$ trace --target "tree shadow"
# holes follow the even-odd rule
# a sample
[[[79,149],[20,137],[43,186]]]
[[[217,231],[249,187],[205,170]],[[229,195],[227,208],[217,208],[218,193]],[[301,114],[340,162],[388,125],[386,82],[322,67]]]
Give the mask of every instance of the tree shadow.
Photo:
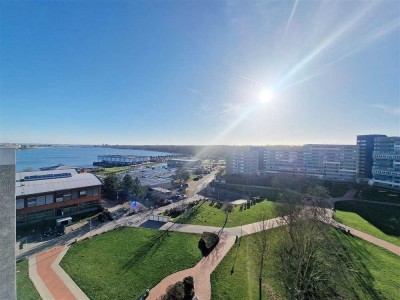
[[[389,206],[381,204],[369,203],[357,201],[339,201],[335,203],[335,209],[350,212],[356,213],[362,218],[373,225],[386,234],[394,236],[400,237],[400,206]]]
[[[238,243],[235,245],[237,245],[236,247],[236,251],[232,267],[230,272],[232,276],[233,272],[234,274],[236,262],[238,254],[239,249],[241,245],[241,242],[242,238],[238,238]]]
[[[138,248],[133,251],[132,250],[131,256],[128,260],[123,266],[122,269],[126,271],[130,269],[136,265],[137,264],[141,264],[143,259],[148,255],[152,253],[153,252],[157,251],[164,241],[167,236],[169,235],[169,231],[165,230],[167,231],[158,231],[158,233],[148,241],[143,244]]]
[[[345,275],[342,280],[344,285],[346,285],[347,289],[357,296],[357,294],[355,286],[352,286],[347,279],[347,276],[351,276],[354,277],[355,281],[362,290],[367,292],[371,299],[382,299],[382,295],[374,287],[375,279],[369,270],[365,262],[371,259],[371,253],[366,249],[361,247],[357,242],[358,238],[351,235],[346,234],[342,232],[338,229],[336,229],[337,233],[335,237],[336,242],[341,244],[343,248],[344,256],[342,257],[337,257],[344,262],[347,268],[346,272],[342,273],[347,275]],[[340,240],[338,235],[342,235],[343,236]],[[347,242],[343,243],[343,238]]]

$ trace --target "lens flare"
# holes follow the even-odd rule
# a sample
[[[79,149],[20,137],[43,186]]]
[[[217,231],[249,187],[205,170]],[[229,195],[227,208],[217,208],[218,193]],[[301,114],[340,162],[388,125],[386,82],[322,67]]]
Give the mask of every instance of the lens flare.
[[[260,92],[259,96],[259,100],[261,103],[265,103],[269,102],[273,99],[274,95],[273,91],[269,89],[265,88]]]

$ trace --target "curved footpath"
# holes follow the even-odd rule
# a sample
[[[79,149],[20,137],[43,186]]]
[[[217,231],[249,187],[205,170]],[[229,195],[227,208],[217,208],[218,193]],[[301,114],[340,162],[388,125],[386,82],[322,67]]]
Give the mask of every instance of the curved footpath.
[[[162,295],[166,293],[167,288],[177,282],[182,280],[188,276],[192,276],[194,280],[194,285],[195,293],[198,299],[203,300],[211,299],[211,282],[210,280],[211,274],[235,243],[237,236],[250,234],[264,230],[268,230],[283,225],[281,218],[276,218],[260,222],[246,225],[224,229],[219,242],[213,251],[207,256],[201,259],[195,267],[177,272],[166,277],[153,288],[150,292],[148,299],[153,300],[159,299]],[[168,223],[159,229],[163,231],[163,227],[171,231],[195,233],[202,233],[205,231],[218,233],[222,228],[207,226],[171,223]]]
[[[208,256],[201,259],[197,265],[192,268],[177,272],[168,276],[161,281],[150,291],[149,300],[157,299],[165,293],[167,288],[171,285],[187,276],[191,276],[194,278],[195,290],[198,299],[203,300],[211,299],[211,288],[210,275],[229,251],[234,244],[237,236],[242,236],[258,232],[264,229],[268,230],[282,225],[283,223],[279,217],[261,222],[223,229],[219,242],[215,248]],[[49,250],[43,251],[35,256],[31,256],[29,260],[29,276],[37,289],[42,299],[49,300],[57,299],[70,300],[76,299],[81,300],[89,299],[68,275],[59,265],[59,263],[69,247],[62,246],[58,246]],[[331,218],[332,212],[330,211],[328,223],[336,227],[341,227],[350,230],[351,234],[374,244],[400,256],[400,247],[394,245],[385,241],[337,222]],[[160,230],[165,230],[200,234],[206,231],[210,232],[221,233],[221,228],[217,227],[174,223],[168,222],[161,227]],[[96,235],[113,229],[117,226],[127,226],[128,217],[92,231],[92,235]],[[332,202],[339,201],[354,200],[354,190],[349,190],[344,197],[331,199]],[[80,236],[79,240],[89,237],[91,233],[86,233]],[[130,222],[130,226],[137,227],[142,222]],[[184,202],[194,201],[198,199],[196,193],[192,199],[188,199]],[[164,207],[153,212],[158,213],[169,207]],[[386,203],[379,202],[381,205]]]

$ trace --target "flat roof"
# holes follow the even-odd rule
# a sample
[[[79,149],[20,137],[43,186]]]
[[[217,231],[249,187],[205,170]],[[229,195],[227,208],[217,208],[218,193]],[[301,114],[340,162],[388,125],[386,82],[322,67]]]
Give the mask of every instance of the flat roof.
[[[202,160],[198,159],[169,159],[168,161],[184,162],[198,162]]]
[[[104,154],[106,155],[98,155],[98,158],[102,157],[106,157],[121,158],[148,158],[151,156],[139,155],[110,155]]]
[[[71,189],[82,188],[92,186],[97,186],[102,185],[101,180],[93,174],[89,173],[83,173],[79,174],[76,170],[72,169],[67,170],[53,170],[45,171],[23,172],[16,173],[16,197],[21,196],[54,192],[62,190],[67,190]],[[25,177],[40,176],[45,175],[58,174],[62,174],[64,173],[69,173],[71,176],[56,178],[58,177],[46,179],[46,178],[37,180],[33,179],[28,181],[25,180]]]
[[[170,190],[159,187],[153,187],[152,189],[161,193],[166,193],[164,194],[172,193]]]

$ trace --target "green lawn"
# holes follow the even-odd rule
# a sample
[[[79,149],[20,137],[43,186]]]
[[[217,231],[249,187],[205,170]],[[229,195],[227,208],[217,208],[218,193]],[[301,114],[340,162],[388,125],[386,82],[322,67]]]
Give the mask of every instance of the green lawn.
[[[367,200],[383,202],[398,203],[400,203],[400,193],[384,189],[371,187],[363,187],[357,195],[357,198],[363,200]]]
[[[351,272],[347,269],[343,270],[342,278],[338,279],[337,289],[345,299],[396,299],[400,293],[400,260],[398,256],[360,239],[346,235],[336,230],[332,230],[333,237],[337,238],[347,249],[356,272]],[[259,299],[258,288],[258,274],[259,266],[255,244],[256,235],[250,235],[242,238],[240,244],[236,243],[211,275],[212,289],[212,300],[245,300]],[[275,251],[279,239],[282,235],[284,228],[278,228],[270,231],[268,252],[266,259],[263,276],[263,299],[284,299],[283,286],[275,276],[278,267]]]
[[[201,253],[198,247],[199,236],[194,234],[168,232],[139,228],[121,228],[78,243],[71,247],[61,262],[62,267],[91,299],[135,299],[148,288],[152,288],[165,277],[180,270],[192,267],[201,259]]]
[[[351,201],[342,201],[336,202],[335,207],[336,211],[334,214],[334,218],[339,222],[387,241],[396,245],[400,246],[400,207],[396,206],[391,206],[379,204]]]
[[[20,300],[40,300],[41,298],[40,296],[29,277],[28,264],[28,260],[24,260],[22,261],[21,261],[16,264],[16,268],[17,274],[16,273],[17,293],[17,299]]]
[[[181,223],[199,225],[203,225],[221,227],[224,225],[226,218],[226,212],[221,208],[216,208],[215,205],[211,206],[210,200],[205,202],[202,202],[191,209],[190,214],[186,214],[176,218],[175,222]],[[270,219],[276,217],[275,210],[275,203],[270,201],[265,200],[252,206],[248,209],[240,211],[240,206],[236,205],[231,213],[228,213],[228,218],[225,227],[234,227],[239,226],[242,224],[249,224],[259,221],[260,212],[265,211],[267,219]]]
[[[99,168],[98,174],[103,176],[111,174],[115,174],[132,170],[132,167],[130,166],[122,166],[118,167],[113,167]]]

